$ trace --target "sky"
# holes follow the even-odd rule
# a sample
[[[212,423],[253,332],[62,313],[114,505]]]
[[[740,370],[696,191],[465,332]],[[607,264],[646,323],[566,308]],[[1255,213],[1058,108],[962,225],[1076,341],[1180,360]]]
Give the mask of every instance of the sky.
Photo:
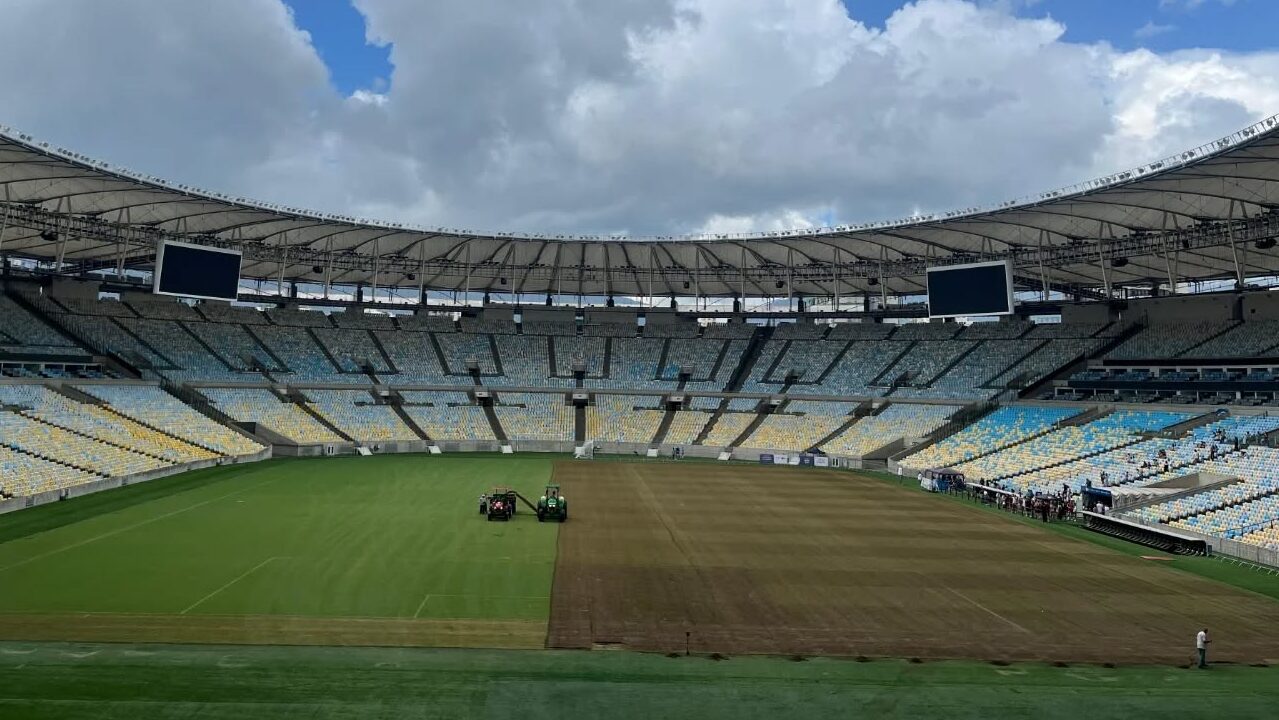
[[[166,0],[5,0],[7,21],[0,28],[0,123],[79,152],[172,181],[276,203],[422,226],[491,231],[645,235],[769,231],[865,222],[998,203],[1136,166],[1214,140],[1279,111],[1279,2],[1268,0],[613,0],[603,4],[578,0]]]

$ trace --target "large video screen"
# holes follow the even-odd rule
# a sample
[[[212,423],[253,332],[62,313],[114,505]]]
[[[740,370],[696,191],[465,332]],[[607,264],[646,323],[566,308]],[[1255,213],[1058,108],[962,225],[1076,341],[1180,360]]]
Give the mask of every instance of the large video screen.
[[[1003,315],[1013,313],[1013,288],[1011,263],[1007,261],[991,262],[927,268],[927,287],[930,318],[948,318],[964,316]]]
[[[232,301],[237,298],[241,263],[241,252],[176,242],[161,242],[157,255],[153,286],[153,292],[157,294]]]

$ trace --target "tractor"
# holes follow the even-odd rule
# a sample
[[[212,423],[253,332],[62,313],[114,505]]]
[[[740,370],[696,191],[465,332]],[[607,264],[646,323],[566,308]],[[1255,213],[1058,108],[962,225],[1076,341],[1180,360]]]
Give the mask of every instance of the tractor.
[[[488,498],[487,507],[487,521],[500,520],[504,521],[508,520],[515,514],[516,498],[514,491],[504,488],[495,488]]]
[[[539,522],[552,521],[564,522],[567,518],[568,514],[567,502],[565,497],[561,495],[559,486],[555,484],[548,484],[543,495],[539,499],[537,506],[537,515]]]

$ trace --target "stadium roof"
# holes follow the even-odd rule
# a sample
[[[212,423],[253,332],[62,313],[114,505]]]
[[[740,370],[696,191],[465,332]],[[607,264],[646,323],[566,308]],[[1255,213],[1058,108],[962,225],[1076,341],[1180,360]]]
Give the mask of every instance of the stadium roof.
[[[66,273],[152,262],[157,239],[167,238],[243,248],[245,277],[454,290],[605,295],[825,295],[870,292],[912,293],[923,289],[923,269],[928,265],[1010,257],[1016,264],[1019,284],[1101,288],[1126,284],[1279,275],[1276,252],[1254,242],[1279,234],[1279,115],[1219,140],[1126,172],[986,208],[974,208],[889,222],[777,233],[642,237],[548,235],[420,228],[278,206],[202,190],[116,168],[0,127],[0,251],[59,263]]]

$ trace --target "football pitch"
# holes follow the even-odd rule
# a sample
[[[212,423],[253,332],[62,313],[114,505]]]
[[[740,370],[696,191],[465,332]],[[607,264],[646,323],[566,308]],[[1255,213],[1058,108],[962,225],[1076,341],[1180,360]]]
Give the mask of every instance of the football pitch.
[[[493,717],[518,707],[524,716],[806,717],[863,704],[882,717],[1056,717],[1129,717],[1174,711],[1182,717],[1273,716],[1279,711],[1273,671],[1255,666],[1279,663],[1279,592],[1263,579],[1235,578],[1213,559],[1161,559],[1065,528],[1049,529],[881,479],[852,473],[688,462],[576,462],[541,456],[398,456],[288,460],[214,468],[0,517],[0,717],[383,717]],[[561,483],[574,511],[568,524],[539,523],[524,506],[512,522],[489,522],[477,512],[478,495],[503,484],[534,500],[551,480]],[[1188,640],[1201,622],[1214,628],[1218,667],[1206,674],[1176,668],[1190,661]]]
[[[478,496],[502,483],[535,500],[550,476],[552,464],[543,459],[402,456],[277,461],[202,471],[203,477],[165,488],[130,487],[140,501],[99,515],[92,512],[95,502],[118,500],[107,493],[49,508],[56,511],[86,505],[86,518],[0,543],[0,637],[14,639],[523,647],[542,647],[546,631],[557,527],[519,514],[515,522],[487,522],[478,513]],[[17,513],[10,534],[19,534],[26,513]],[[34,508],[30,520],[39,521],[44,508]]]

